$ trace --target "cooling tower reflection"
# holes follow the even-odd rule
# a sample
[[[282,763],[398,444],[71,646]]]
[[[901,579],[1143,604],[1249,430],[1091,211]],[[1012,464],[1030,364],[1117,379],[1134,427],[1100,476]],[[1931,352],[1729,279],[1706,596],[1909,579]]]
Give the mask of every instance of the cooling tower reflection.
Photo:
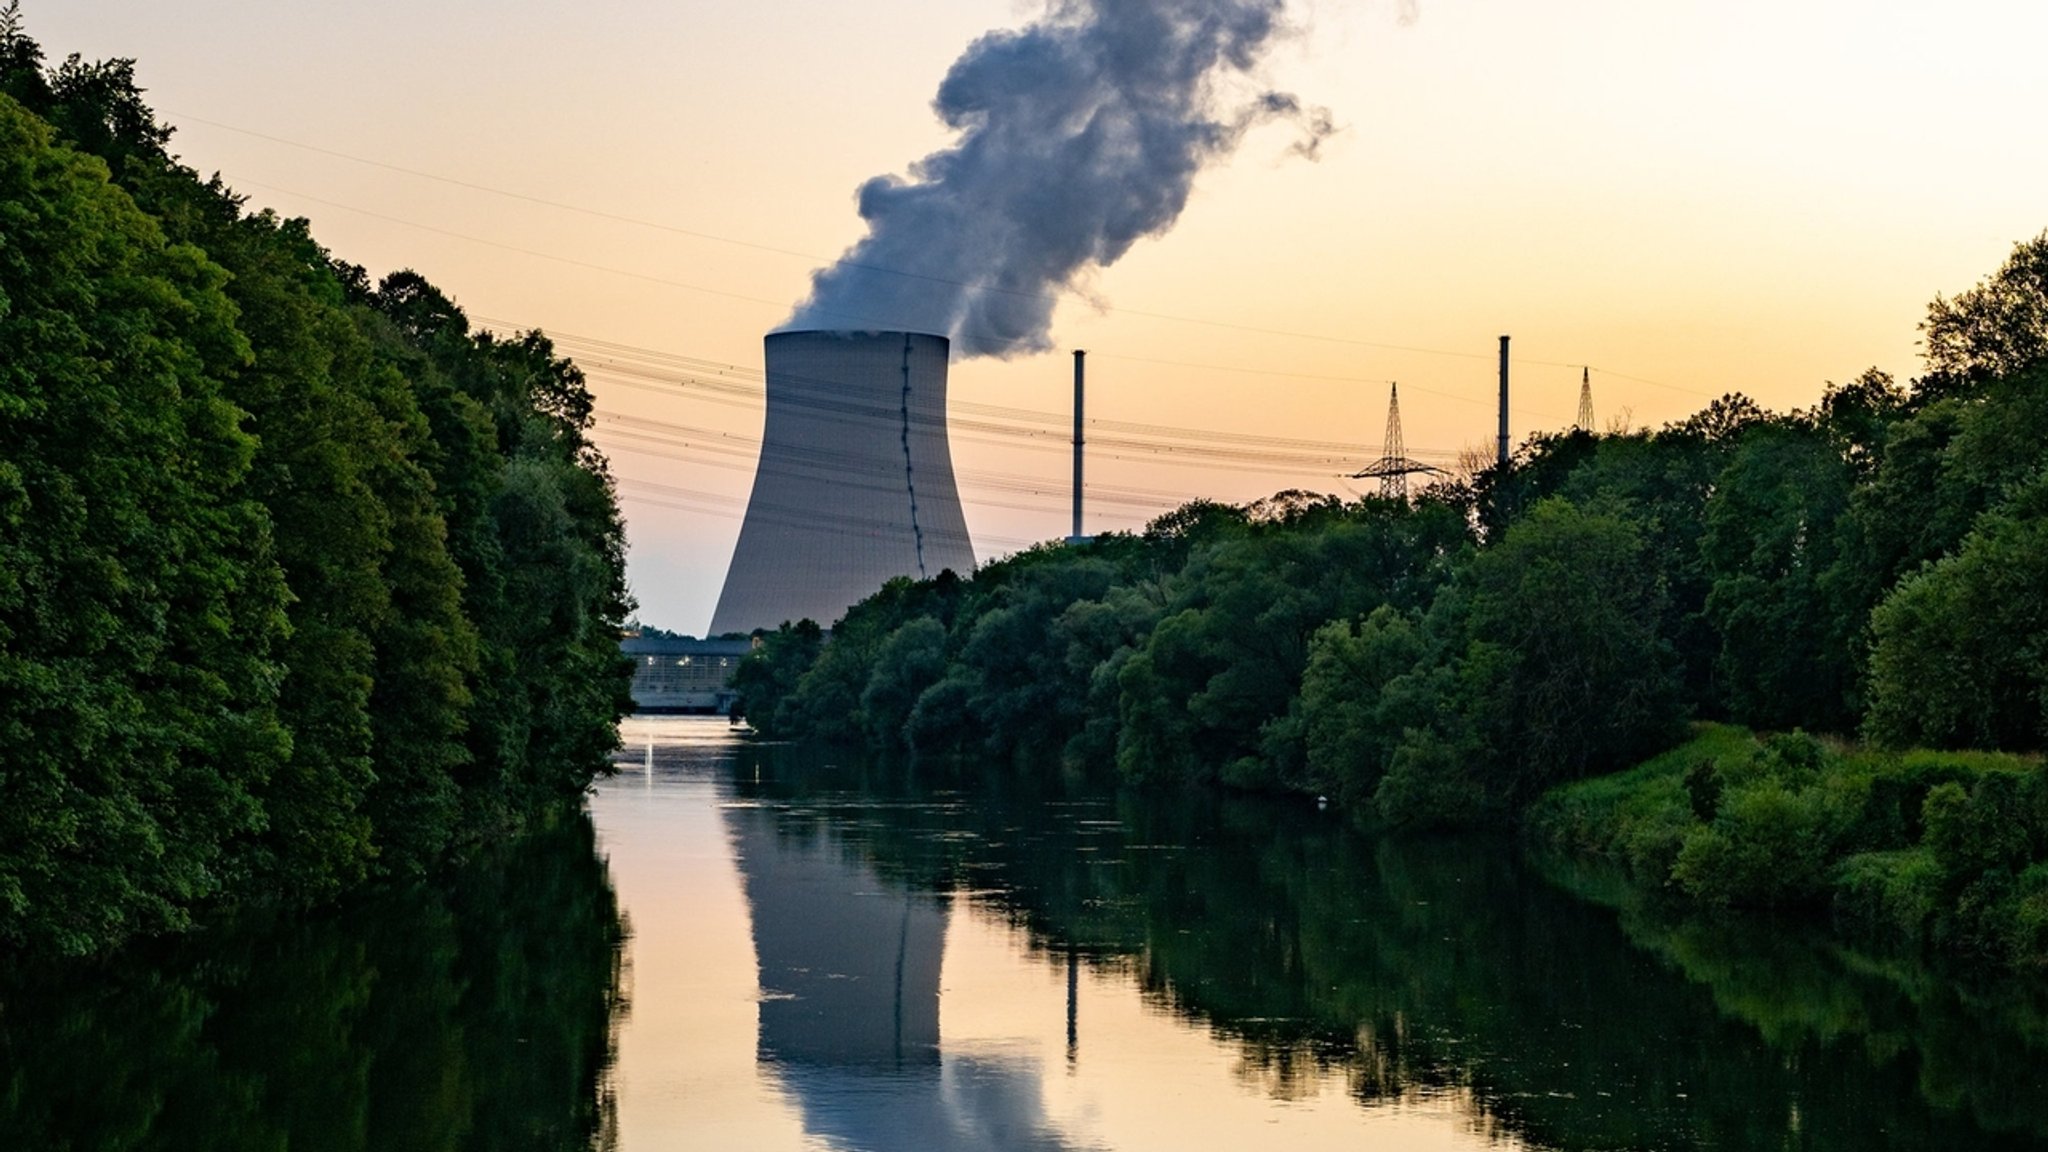
[[[885,878],[821,828],[785,826],[774,808],[732,806],[724,814],[741,873],[759,971],[758,1065],[799,1105],[805,1132],[842,1148],[879,1151],[909,1148],[1048,1152],[1075,1147],[1046,1118],[1037,1059],[1013,1054],[947,1053],[940,1042],[940,979],[949,915],[946,898]]]

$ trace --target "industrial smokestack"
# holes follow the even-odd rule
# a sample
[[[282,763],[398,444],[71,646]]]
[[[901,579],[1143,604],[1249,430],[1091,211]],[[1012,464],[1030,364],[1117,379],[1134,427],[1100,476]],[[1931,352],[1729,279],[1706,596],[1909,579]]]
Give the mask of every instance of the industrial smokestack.
[[[1508,463],[1510,434],[1509,425],[1509,351],[1510,337],[1502,334],[1499,338],[1499,399],[1497,464],[1504,466]]]
[[[1087,541],[1082,532],[1083,509],[1084,435],[1084,376],[1085,350],[1075,350],[1073,354],[1074,370],[1072,516],[1072,527],[1068,543],[1082,543]]]
[[[829,627],[852,605],[894,577],[928,578],[948,569],[968,575],[976,563],[955,484],[947,435],[945,393],[950,342],[944,336],[902,331],[792,331],[766,336],[767,404],[761,455],[740,536],[710,628],[711,636],[769,628],[806,617]]]

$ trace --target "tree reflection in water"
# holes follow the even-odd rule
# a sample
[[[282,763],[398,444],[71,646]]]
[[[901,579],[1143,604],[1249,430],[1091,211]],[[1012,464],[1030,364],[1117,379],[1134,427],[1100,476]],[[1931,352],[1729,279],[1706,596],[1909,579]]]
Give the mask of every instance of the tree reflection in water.
[[[1555,1148],[1719,1148],[1888,1149],[2037,1147],[2048,1134],[2048,1013],[2040,987],[1973,988],[1903,961],[1876,962],[1785,926],[1674,920],[1590,876],[1538,875],[1507,842],[1365,836],[1298,806],[1188,795],[1115,795],[1004,772],[877,765],[787,747],[744,752],[730,785],[745,802],[741,852],[851,869],[878,894],[857,950],[834,961],[842,972],[888,969],[902,906],[929,907],[939,926],[926,943],[935,958],[945,913],[916,895],[954,893],[1023,928],[1054,964],[1071,951],[1095,965],[1128,968],[1153,1002],[1237,1044],[1244,1076],[1280,1096],[1304,1094],[1336,1077],[1365,1105],[1426,1094],[1460,1101],[1480,1126]],[[776,1004],[762,1006],[762,1052],[805,1101],[856,1097],[855,1062],[826,1063],[840,1077],[827,1092],[805,1089],[818,1063],[786,1058]],[[756,927],[765,990],[780,964]],[[823,1127],[859,1149],[892,1145]],[[884,1089],[876,1099],[907,1100],[912,1093]]]
[[[569,1150],[611,1146],[616,1132],[608,1070],[625,1004],[623,974],[625,927],[587,815],[575,814],[437,879],[307,920],[219,925],[185,940],[54,973],[12,972],[0,982],[0,1148],[62,1150],[310,1149],[441,1152],[475,1149]]]

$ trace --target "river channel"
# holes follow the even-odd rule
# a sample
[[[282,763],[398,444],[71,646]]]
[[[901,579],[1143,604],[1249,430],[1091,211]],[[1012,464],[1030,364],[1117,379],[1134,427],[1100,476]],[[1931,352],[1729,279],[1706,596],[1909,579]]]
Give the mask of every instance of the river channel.
[[[309,921],[240,920],[94,965],[9,975],[0,986],[0,1149],[752,1150],[1539,1149],[1987,1149],[2048,1147],[2048,981],[1969,982],[1849,949],[1786,924],[1683,920],[1599,874],[1531,864],[1500,840],[1367,837],[1307,805],[1120,793],[1055,775],[865,763],[853,755],[743,744],[719,720],[629,720],[617,776],[600,783],[586,811],[419,888],[369,897]]]

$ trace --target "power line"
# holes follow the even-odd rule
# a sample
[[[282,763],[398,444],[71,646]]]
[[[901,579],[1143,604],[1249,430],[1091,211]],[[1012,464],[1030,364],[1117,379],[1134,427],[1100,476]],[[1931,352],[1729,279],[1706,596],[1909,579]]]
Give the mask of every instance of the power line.
[[[663,444],[741,459],[752,459],[758,454],[759,440],[650,418],[613,413],[601,409],[596,413],[602,425],[614,426],[603,435]],[[977,486],[1030,494],[1065,496],[1064,488],[1042,476],[986,470],[964,469],[955,471],[957,480]],[[1184,491],[1116,485],[1098,485],[1092,490],[1104,500],[1152,507],[1177,505],[1188,497]],[[815,459],[820,466],[842,466],[850,459],[824,450],[793,449],[780,455],[782,461]],[[728,467],[723,462],[706,460],[711,466]],[[746,465],[732,465],[739,470],[746,470]]]
[[[822,264],[843,266],[995,294],[1058,303],[1059,293],[1030,292],[983,281],[968,281],[805,252],[523,193],[314,145],[201,117],[166,113],[176,118],[310,152],[469,190],[595,218]],[[614,268],[441,229],[257,181],[244,180],[248,186],[262,188],[374,218],[522,254],[783,309],[787,304]],[[1432,356],[1485,360],[1488,354],[1288,330],[1121,306],[1103,306],[1103,312],[1257,334]],[[1716,394],[1600,367],[1604,375],[1713,400]],[[1522,357],[1518,361],[1526,365],[1567,368],[1587,365]]]
[[[294,190],[255,181],[243,181],[246,185],[301,198],[311,202],[431,233],[567,265],[623,276],[663,285],[782,309],[788,306],[784,303],[600,264],[474,236],[360,208]]]
[[[562,332],[550,332],[549,339],[576,358],[584,372],[609,379],[616,375],[635,376],[679,387],[705,388],[748,397],[749,407],[762,393],[766,375],[759,369]],[[1092,418],[1086,424],[1097,429],[1176,438],[1265,445],[1343,453],[1365,452],[1364,446],[1350,441],[1320,441],[1247,433],[1233,433],[1151,423]],[[1069,413],[958,401],[951,406],[962,412],[1040,424],[1052,430],[1064,430],[1070,419]],[[665,372],[637,366],[623,366],[607,360],[582,358],[577,346],[599,348],[604,356],[621,355],[676,364],[679,368]],[[519,331],[523,326],[508,321],[478,316],[476,322],[500,331]],[[1459,453],[1452,449],[1416,449],[1424,454],[1453,458]],[[1554,419],[1555,415],[1518,408],[1516,414]],[[1430,392],[1456,399],[1453,394]]]
[[[1287,471],[1349,466],[1354,459],[1370,456],[1370,449],[1357,443],[1312,441],[1250,434],[1238,434],[1111,421],[1091,422],[1098,430],[1095,442],[1106,447],[1158,454],[1177,454],[1195,458],[1278,465]],[[1050,446],[1060,436],[1057,429],[1043,426],[1057,416],[1025,410],[996,408],[998,412],[1019,414],[1042,427],[1018,427],[1014,422],[965,416],[949,419],[949,429],[1017,440],[1023,447],[1039,440]],[[846,417],[880,420],[885,414],[879,406],[808,399],[792,403]],[[586,373],[603,382],[608,370],[600,365],[585,368]],[[725,437],[757,447],[759,440],[720,432]],[[1431,454],[1448,458],[1457,456],[1455,451],[1437,450]],[[691,427],[684,430],[700,436],[712,434],[708,430]]]
[[[602,355],[645,359],[750,381],[759,381],[765,378],[761,369],[642,347],[551,329],[546,333],[553,342],[572,350],[576,347],[599,349]],[[1090,353],[1105,359],[1282,379],[1297,379],[1346,384],[1389,384],[1385,379],[1290,372],[1270,369],[1121,355],[1113,353]],[[1412,386],[1410,390],[1492,409],[1495,400],[1469,397],[1437,389]],[[529,326],[478,315],[472,317],[477,323],[503,331],[519,331]],[[1513,415],[1563,422],[1557,413],[1517,406],[1512,409]],[[1068,418],[1065,414],[1039,414],[1063,427]]]
[[[408,167],[289,139],[205,118],[166,111],[165,115],[310,152],[444,184],[601,219],[744,248],[809,260],[823,259],[810,253],[768,245],[522,193],[432,172]]]

